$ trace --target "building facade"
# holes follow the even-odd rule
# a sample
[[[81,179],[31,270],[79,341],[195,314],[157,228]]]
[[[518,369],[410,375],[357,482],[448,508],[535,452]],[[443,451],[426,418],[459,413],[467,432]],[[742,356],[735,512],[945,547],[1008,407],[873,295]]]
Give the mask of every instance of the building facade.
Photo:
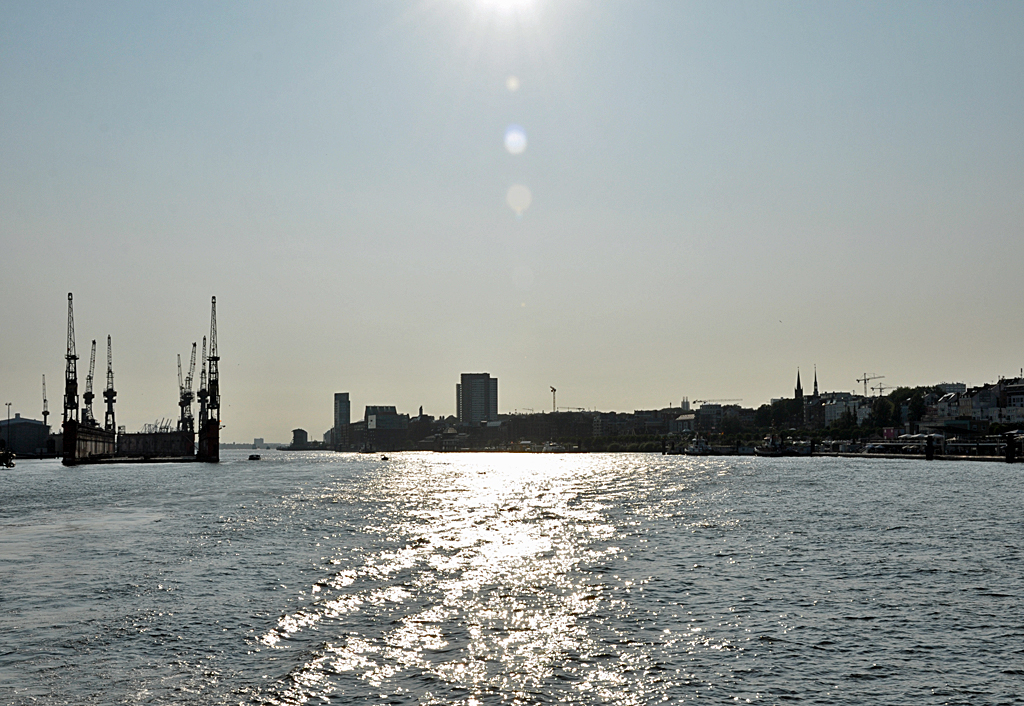
[[[10,420],[0,418],[0,441],[4,446],[13,450],[15,454],[27,456],[54,453],[54,449],[48,445],[50,427],[41,421],[21,417],[20,413],[16,413]]]
[[[365,429],[364,434],[364,450],[381,451],[390,451],[403,449],[408,436],[409,422],[409,414],[398,414],[395,406],[374,405],[365,407],[364,418]]]
[[[456,416],[460,424],[469,425],[476,425],[482,422],[496,421],[498,416],[497,389],[497,379],[492,377],[487,373],[462,373],[461,382],[456,385],[456,402],[457,412]]]
[[[351,406],[348,392],[340,392],[334,394],[334,425],[329,433],[330,437],[329,445],[336,450],[349,450],[351,443],[350,436]]]

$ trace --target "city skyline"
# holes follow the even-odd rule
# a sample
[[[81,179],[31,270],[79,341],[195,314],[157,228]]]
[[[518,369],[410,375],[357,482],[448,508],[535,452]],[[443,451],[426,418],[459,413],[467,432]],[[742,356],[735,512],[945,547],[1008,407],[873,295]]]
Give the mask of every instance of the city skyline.
[[[119,422],[130,430],[177,413],[176,357],[204,336],[210,296],[218,297],[223,439],[287,438],[294,427],[322,431],[331,425],[330,393],[346,389],[354,402],[455,415],[452,382],[464,370],[487,370],[502,381],[499,412],[551,409],[550,387],[558,388],[558,406],[621,410],[665,407],[684,398],[740,398],[750,408],[791,393],[795,370],[817,368],[823,390],[857,390],[865,372],[908,387],[955,380],[974,385],[1017,374],[1024,363],[1024,328],[1017,323],[1024,214],[1024,99],[1017,68],[1024,62],[1024,7],[1018,3],[792,4],[425,1],[287,5],[226,3],[218,6],[9,4],[0,9],[0,150],[0,254],[5,264],[0,318],[0,399],[28,419],[40,417],[44,374],[53,425],[61,406],[67,292],[74,292],[79,354],[111,334]]]
[[[819,386],[816,366],[813,373],[813,392],[802,389],[799,368],[795,371],[797,387],[790,387],[782,393],[754,404],[745,404],[742,398],[691,399],[687,396],[658,405],[642,406],[630,405],[620,408],[586,408],[558,405],[557,412],[580,411],[591,413],[613,413],[628,414],[641,411],[655,411],[682,408],[696,411],[706,404],[712,407],[732,407],[754,410],[778,400],[817,397],[826,397],[838,394],[863,399],[882,397],[898,388],[933,387],[961,391],[984,387],[1006,379],[1013,379],[1015,375],[998,376],[992,379],[975,383],[947,379],[922,385],[884,384],[888,376],[868,374],[854,381],[865,388],[838,389]],[[402,414],[405,407],[401,405],[382,405],[377,402],[357,403],[352,400],[350,392],[333,392],[332,397],[333,405],[321,425],[319,421],[307,426],[291,424],[287,434],[288,438],[297,427],[311,436],[310,440],[315,441],[344,429],[351,423],[351,412],[353,404],[364,409],[364,414],[376,414],[378,409],[390,409],[392,413]],[[464,373],[460,376],[463,381],[477,378],[493,391],[494,396],[486,398],[489,411],[485,418],[461,419],[457,400],[455,411],[440,412],[419,406],[419,414],[426,414],[437,419],[455,419],[460,424],[474,425],[479,421],[491,421],[518,414],[543,414],[553,411],[549,408],[500,409],[497,405],[497,378],[485,373]],[[12,420],[20,417],[26,421],[37,422],[36,415],[12,407]],[[243,439],[228,437],[223,442],[232,445],[253,443]],[[61,410],[57,408],[56,425],[51,424],[51,433],[59,433]],[[343,443],[344,437],[331,438],[331,442]],[[253,439],[278,437],[264,434]],[[456,383],[457,398],[463,386]],[[1018,371],[1020,378],[1024,378],[1024,367]],[[157,417],[173,422],[174,417]],[[84,389],[84,376],[80,381],[80,389]],[[372,392],[367,399],[375,399]],[[138,431],[128,427],[129,432]]]

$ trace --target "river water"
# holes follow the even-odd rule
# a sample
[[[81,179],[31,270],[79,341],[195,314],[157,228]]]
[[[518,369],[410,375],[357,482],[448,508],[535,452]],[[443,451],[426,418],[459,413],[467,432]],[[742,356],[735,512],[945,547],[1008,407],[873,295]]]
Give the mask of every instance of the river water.
[[[64,468],[55,461],[23,461],[0,476],[0,704],[532,704],[537,703],[636,704],[681,703],[1024,704],[1024,466],[990,463],[818,458],[787,459],[666,457],[649,454],[392,454],[389,460],[363,455],[269,452],[253,463],[240,451],[226,451],[220,465],[182,464]]]

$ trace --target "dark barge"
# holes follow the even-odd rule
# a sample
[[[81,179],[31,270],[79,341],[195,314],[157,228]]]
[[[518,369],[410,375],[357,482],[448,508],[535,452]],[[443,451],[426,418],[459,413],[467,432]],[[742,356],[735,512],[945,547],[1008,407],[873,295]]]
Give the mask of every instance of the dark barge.
[[[212,297],[209,351],[207,355],[207,338],[203,339],[200,389],[193,395],[192,388],[196,348],[193,342],[191,366],[187,377],[183,382],[179,355],[180,416],[176,429],[153,426],[139,433],[127,433],[124,426],[116,427],[114,408],[117,393],[114,389],[110,335],[107,340],[107,385],[103,395],[106,405],[104,424],[100,425],[92,410],[92,388],[96,346],[94,340],[85,390],[82,396],[83,408],[79,408],[78,383],[72,296],[68,293],[68,325],[64,405],[62,426],[63,436],[62,463],[66,466],[101,463],[168,462],[219,462],[220,403],[216,316],[216,298]],[[198,420],[192,416],[192,403],[197,397],[200,405]],[[195,440],[198,426],[198,446]]]

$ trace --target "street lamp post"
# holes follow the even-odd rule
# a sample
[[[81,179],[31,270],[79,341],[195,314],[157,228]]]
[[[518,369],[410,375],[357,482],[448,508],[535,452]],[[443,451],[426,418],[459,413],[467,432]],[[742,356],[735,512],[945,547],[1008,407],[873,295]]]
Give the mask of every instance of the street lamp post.
[[[6,402],[7,410],[7,448],[9,453],[11,449],[11,437],[10,416],[10,412],[11,402]]]

